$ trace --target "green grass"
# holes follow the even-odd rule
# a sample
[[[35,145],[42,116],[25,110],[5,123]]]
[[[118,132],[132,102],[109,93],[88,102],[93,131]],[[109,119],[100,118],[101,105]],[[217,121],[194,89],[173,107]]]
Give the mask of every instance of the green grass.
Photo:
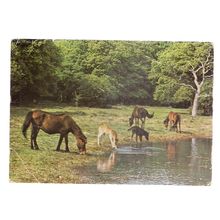
[[[31,107],[11,107],[10,134],[10,180],[14,182],[31,182],[54,183],[86,183],[86,179],[80,173],[78,168],[95,165],[98,157],[107,151],[111,151],[111,147],[107,136],[103,138],[103,147],[97,147],[97,130],[100,123],[105,122],[109,124],[113,129],[117,131],[119,138],[119,145],[130,144],[130,132],[126,130],[129,128],[128,121],[134,106],[115,106],[109,109],[93,108],[82,107],[78,108],[70,106],[53,106],[47,107],[38,105],[38,109],[40,109],[51,112],[64,112],[72,116],[87,137],[88,141],[87,148],[87,155],[79,155],[73,135],[69,134],[69,145],[71,153],[56,152],[55,149],[60,135],[48,135],[40,131],[37,139],[40,150],[36,151],[30,149],[30,128],[27,134],[28,140],[23,137],[21,131],[21,127],[26,114],[29,110],[36,109]],[[212,117],[203,116],[199,116],[193,121],[187,109],[176,109],[164,107],[147,107],[150,113],[155,112],[154,117],[146,120],[145,129],[150,132],[150,142],[163,141],[177,139],[181,139],[193,137],[206,137],[210,138],[212,135]],[[169,111],[175,111],[180,113],[182,118],[182,134],[166,130],[163,125],[163,121]]]

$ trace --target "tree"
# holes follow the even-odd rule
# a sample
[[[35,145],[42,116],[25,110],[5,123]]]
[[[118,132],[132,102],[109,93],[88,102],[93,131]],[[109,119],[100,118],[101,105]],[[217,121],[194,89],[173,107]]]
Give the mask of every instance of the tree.
[[[62,53],[63,59],[62,65],[60,69],[56,72],[58,79],[58,96],[61,97],[60,100],[68,102],[73,102],[77,105],[98,106],[104,106],[111,103],[115,100],[118,93],[115,84],[114,78],[109,77],[107,74],[109,66],[108,65],[110,57],[109,52],[112,47],[111,41],[69,41],[56,41],[55,43],[60,49]]]
[[[112,83],[112,79],[108,76],[105,75],[101,76],[97,76],[94,74],[88,74],[90,75],[86,75],[80,86],[77,93],[81,94],[81,104],[93,107],[96,106],[104,107],[112,104],[118,96],[118,92],[116,87],[115,89],[114,83]]]
[[[212,85],[213,83],[211,78],[205,81],[203,86],[201,90],[200,100],[199,104],[199,108],[202,112],[202,114],[207,115],[211,115],[212,113],[212,106],[213,98],[212,89]]]
[[[108,75],[116,79],[119,91],[119,95],[118,102],[126,104],[152,104],[152,93],[153,89],[152,84],[148,77],[148,73],[150,72],[152,60],[156,59],[160,51],[167,47],[169,43],[165,42],[126,41],[113,41],[114,48],[110,51],[111,57],[109,65],[110,66],[107,72]]]
[[[45,94],[50,93],[54,85],[54,73],[59,65],[61,60],[61,57],[58,48],[54,44],[52,40],[38,40],[20,39],[18,40],[13,40],[11,44],[11,96],[12,102],[17,102],[19,103],[25,101],[33,101],[33,99],[37,99],[41,94]]]
[[[182,101],[189,101],[189,97],[191,99],[192,107],[192,117],[196,117],[199,103],[199,98],[201,94],[201,90],[204,84],[207,79],[212,79],[213,75],[213,48],[211,43],[203,42],[187,42],[182,43],[178,42],[179,43],[174,43],[160,54],[157,60],[153,62],[151,72],[151,79],[156,82],[156,87],[154,95],[155,99],[161,101],[166,101],[166,99],[170,99],[171,102],[178,102],[177,98],[181,97]],[[162,87],[166,88],[165,93],[169,93],[169,96],[160,96]]]
[[[152,103],[152,87],[150,82],[148,79],[148,73],[151,66],[151,62],[157,55],[158,51],[162,50],[165,44],[157,42],[143,42],[121,41],[55,41],[55,44],[60,48],[63,58],[62,67],[58,72],[57,70],[59,95],[62,99],[68,102],[80,98],[78,104],[80,102],[85,104],[85,100],[87,100],[89,105],[95,102],[101,104],[100,102],[107,103],[107,99],[109,103],[140,104]],[[106,91],[106,84],[110,88],[107,92],[100,92],[104,89]],[[91,94],[88,90],[88,89],[92,90]]]

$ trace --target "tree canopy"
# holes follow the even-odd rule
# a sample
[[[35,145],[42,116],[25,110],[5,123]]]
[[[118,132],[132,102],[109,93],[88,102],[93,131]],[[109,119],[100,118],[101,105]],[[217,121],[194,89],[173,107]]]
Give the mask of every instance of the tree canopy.
[[[59,41],[55,41],[55,43],[63,53],[63,60],[62,67],[56,72],[59,79],[58,93],[61,101],[72,101],[79,98],[79,104],[96,105],[104,105],[117,103],[132,104],[130,103],[142,104],[151,103],[153,98],[152,93],[152,87],[151,83],[148,79],[148,73],[150,69],[152,60],[156,57],[158,52],[164,48],[168,43],[151,42],[153,43],[145,42],[115,41]],[[87,87],[91,91],[85,91]]]
[[[162,103],[169,103],[169,104],[181,102],[186,104],[191,103],[192,107],[193,116],[197,115],[196,114],[199,102],[199,98],[205,90],[201,90],[207,80],[213,78],[213,48],[210,43],[202,42],[178,42],[173,44],[168,48],[159,54],[158,59],[153,61],[151,71],[150,77],[156,84],[154,95],[155,99]],[[213,89],[210,86],[209,89]]]
[[[52,40],[29,40],[26,39],[22,40],[13,40],[11,44],[11,96],[12,102],[17,102],[28,101],[39,98],[40,94],[46,94],[52,92],[54,80],[55,72],[57,68],[61,63],[61,58],[59,50],[54,44]]]
[[[185,107],[193,106],[200,107],[204,109],[212,103],[213,50],[212,44],[205,42],[157,42],[135,41],[109,41],[87,40],[38,40],[18,39],[11,42],[11,94],[12,102],[29,102],[47,96],[52,97],[55,101],[71,103],[75,105],[94,106],[105,106],[115,104],[140,104],[149,105],[153,104],[162,105],[171,105]]]

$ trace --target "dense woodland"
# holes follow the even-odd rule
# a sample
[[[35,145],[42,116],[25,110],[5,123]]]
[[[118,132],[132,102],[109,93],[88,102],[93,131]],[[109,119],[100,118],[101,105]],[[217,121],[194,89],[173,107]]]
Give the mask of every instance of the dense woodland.
[[[84,40],[51,40],[17,39],[12,41],[11,46],[11,100],[12,104],[24,104],[49,100],[59,103],[68,103],[76,106],[103,107],[108,107],[115,104],[123,104],[158,105],[180,107],[192,107],[192,116],[196,115],[199,108],[205,114],[212,114],[213,59],[214,54],[212,44],[207,42],[166,42],[132,41],[106,41]]]

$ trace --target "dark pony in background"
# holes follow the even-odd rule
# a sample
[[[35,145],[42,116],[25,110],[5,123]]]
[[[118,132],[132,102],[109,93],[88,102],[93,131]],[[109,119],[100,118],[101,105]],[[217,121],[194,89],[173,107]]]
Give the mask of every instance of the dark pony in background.
[[[134,123],[134,119],[135,120],[135,124],[139,126],[139,119],[140,119],[142,123],[141,127],[143,128],[145,123],[146,117],[149,118],[153,118],[154,114],[155,113],[149,114],[147,110],[142,107],[136,106],[133,111],[131,117],[129,119],[129,124],[131,127]]]
[[[45,133],[50,134],[60,134],[60,136],[56,150],[60,152],[60,147],[64,137],[65,140],[66,148],[67,153],[68,151],[69,153],[68,140],[68,133],[71,132],[75,137],[77,142],[76,144],[80,152],[80,154],[85,154],[86,152],[86,148],[87,138],[82,132],[80,128],[73,119],[69,116],[65,114],[54,114],[46,112],[39,110],[35,110],[27,113],[25,120],[22,127],[22,132],[25,138],[26,138],[26,132],[29,126],[32,125],[31,140],[31,149],[39,149],[36,139],[39,132],[39,130],[43,130]]]
[[[181,116],[177,113],[173,112],[169,112],[167,117],[166,118],[163,123],[164,123],[164,124],[167,129],[169,124],[170,125],[170,129],[168,130],[171,130],[173,128],[176,132],[180,132],[181,134]],[[178,130],[178,126],[179,124],[179,128]]]
[[[127,130],[130,131],[131,129],[132,133],[131,139],[133,139],[133,136],[136,135],[136,142],[138,142],[138,136],[141,143],[142,141],[142,137],[144,136],[146,140],[149,140],[149,132],[148,132],[141,128],[137,126],[133,126]]]

